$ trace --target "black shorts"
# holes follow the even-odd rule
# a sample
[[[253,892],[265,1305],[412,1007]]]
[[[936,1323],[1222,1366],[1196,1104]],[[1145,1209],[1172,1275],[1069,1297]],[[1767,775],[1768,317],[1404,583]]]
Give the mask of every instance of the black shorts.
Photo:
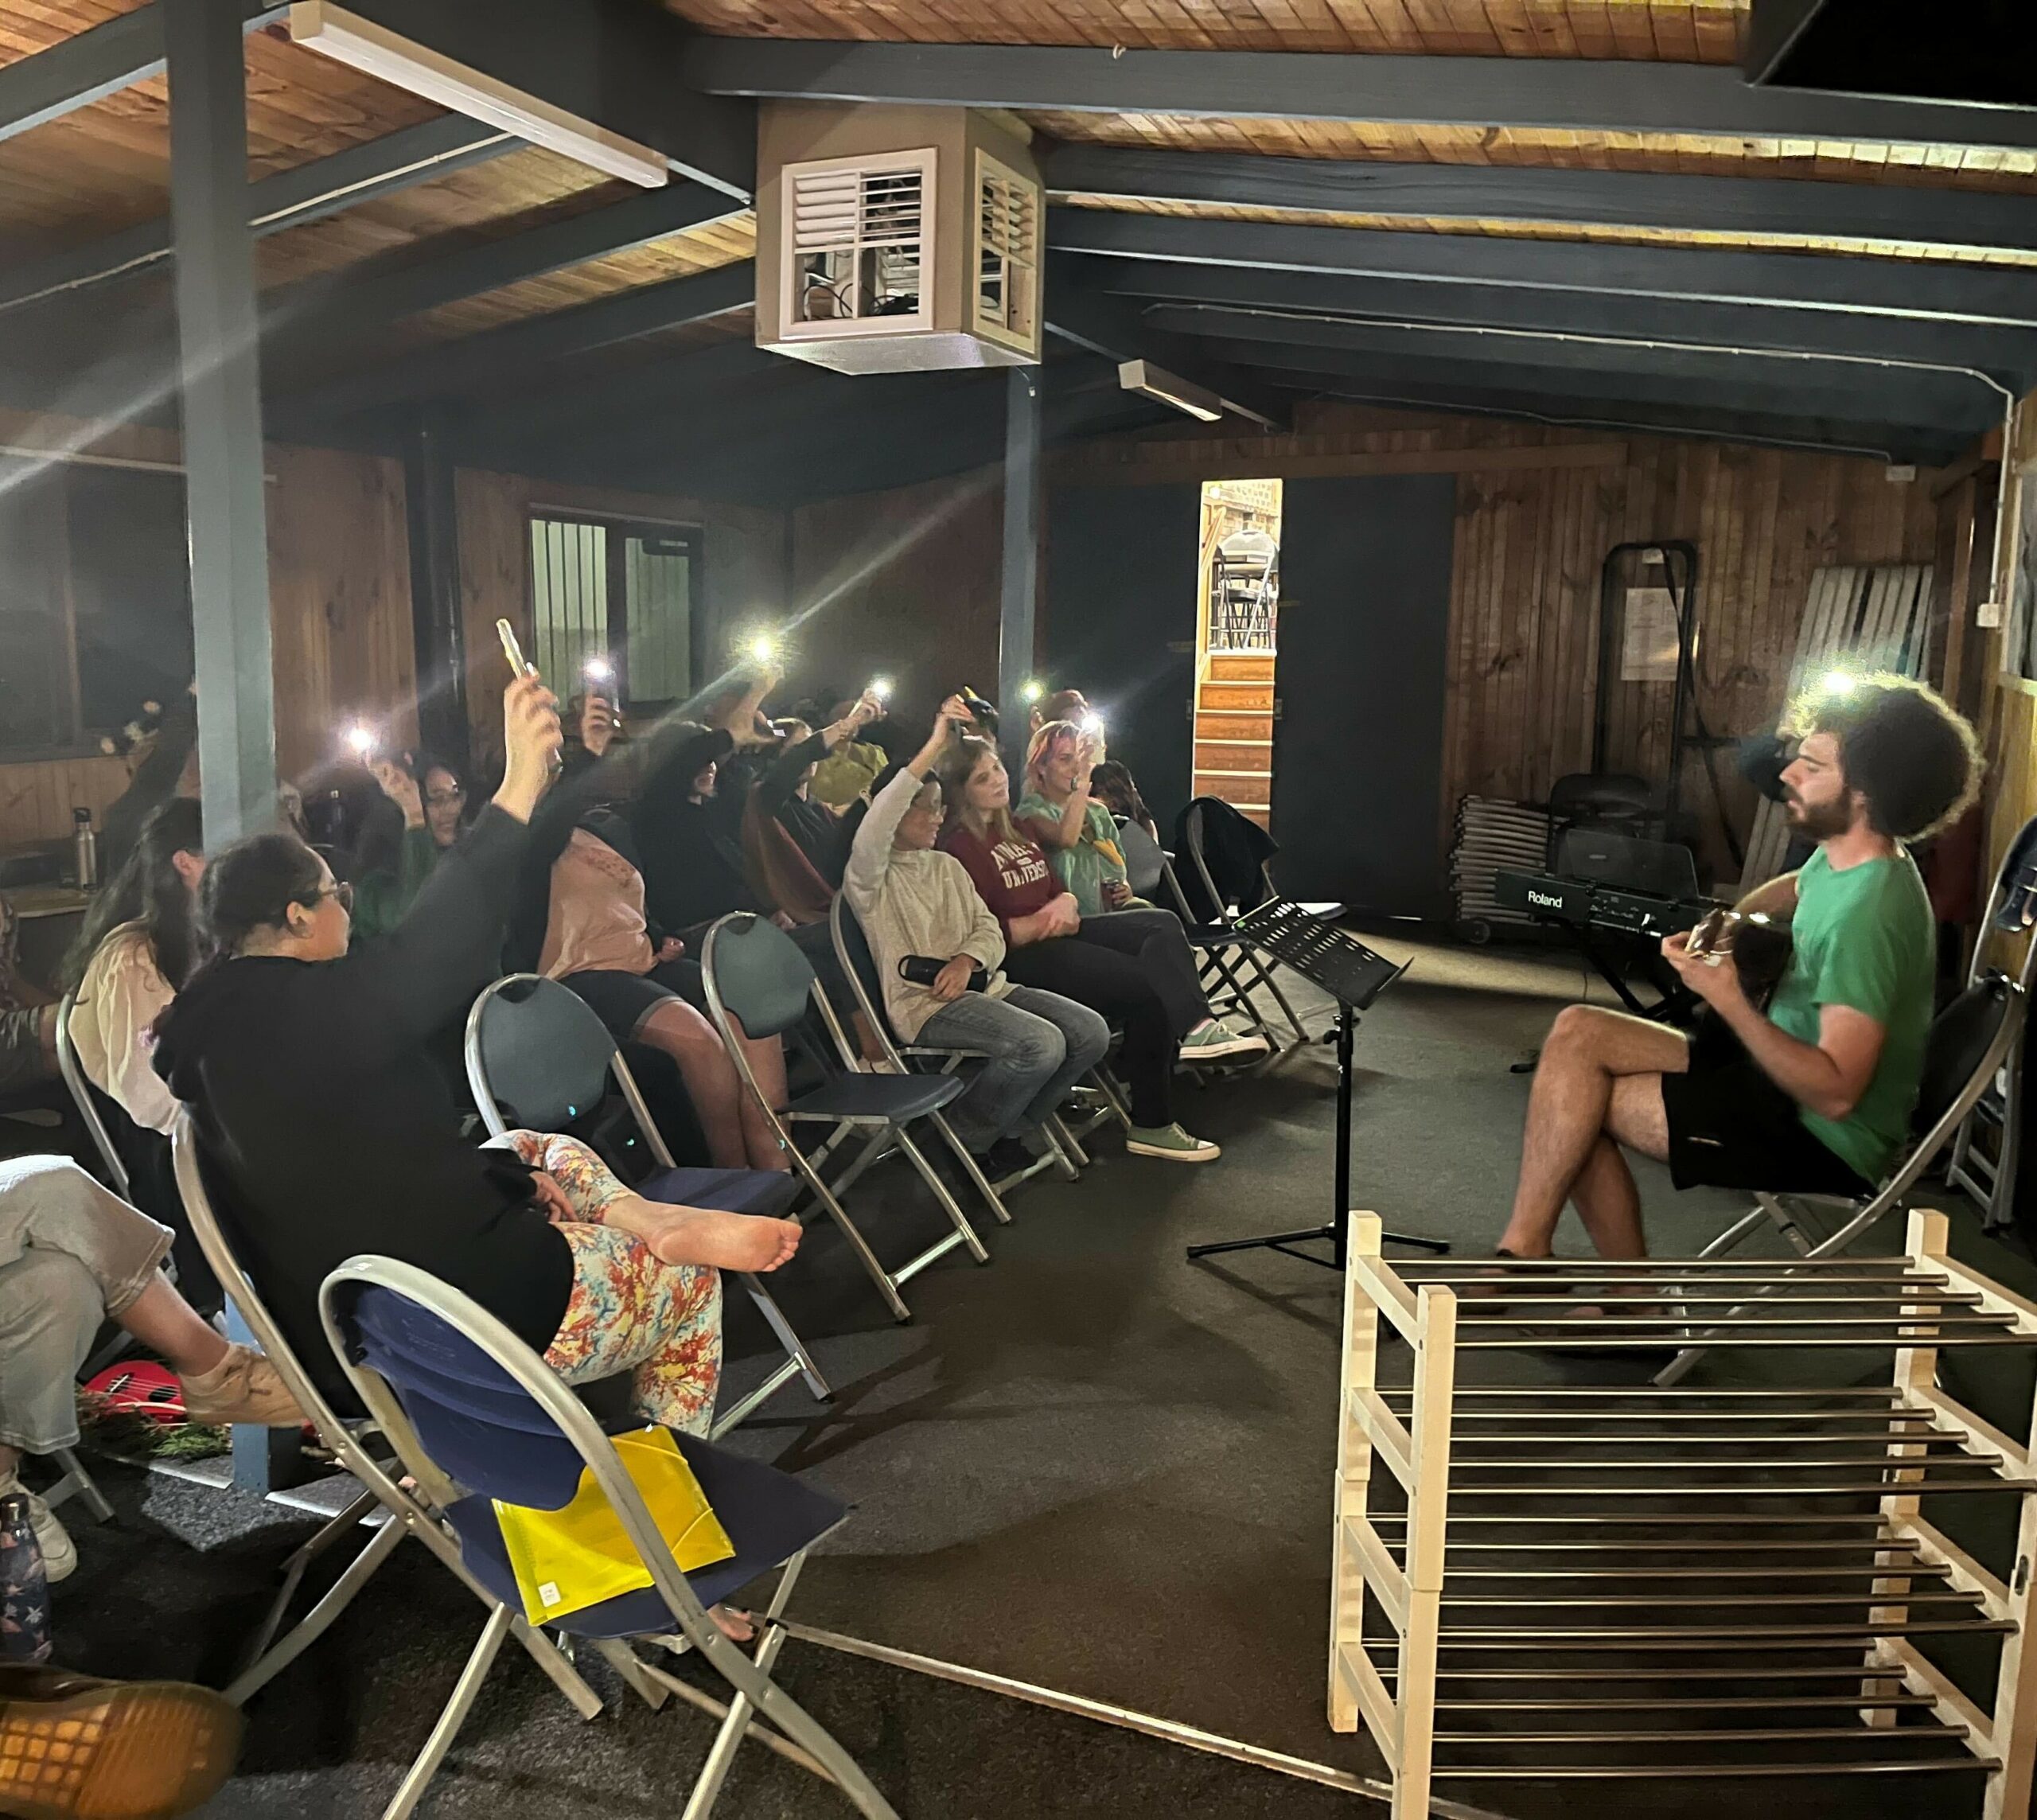
[[[660,964],[643,976],[618,971],[586,971],[567,976],[563,982],[591,1007],[619,1043],[632,1041],[646,1019],[671,996],[676,996],[704,1012],[707,1004],[699,966],[694,961],[684,958]]]
[[[1797,1104],[1751,1058],[1735,1038],[1708,1016],[1692,1044],[1690,1067],[1685,1074],[1662,1075],[1661,1090],[1669,1136],[1669,1162],[1674,1184],[1679,1190],[1700,1186],[1759,1191],[1868,1197],[1874,1188],[1803,1124]]]

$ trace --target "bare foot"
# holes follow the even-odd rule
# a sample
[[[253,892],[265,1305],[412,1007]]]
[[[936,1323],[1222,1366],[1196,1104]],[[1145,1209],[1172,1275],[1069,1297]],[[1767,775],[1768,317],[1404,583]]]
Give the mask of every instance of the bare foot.
[[[756,1633],[754,1623],[748,1615],[732,1607],[718,1604],[709,1608],[707,1614],[724,1635],[737,1643],[754,1641]]]
[[[672,1265],[695,1265],[742,1272],[768,1272],[777,1269],[795,1254],[802,1235],[800,1226],[790,1221],[700,1208],[641,1202],[626,1210],[616,1209],[610,1219],[639,1237],[660,1261]]]

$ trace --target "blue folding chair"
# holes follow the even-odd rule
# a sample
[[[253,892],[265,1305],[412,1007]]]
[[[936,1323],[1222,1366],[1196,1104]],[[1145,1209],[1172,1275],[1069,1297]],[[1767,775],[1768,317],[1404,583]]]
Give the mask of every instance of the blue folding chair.
[[[960,1046],[901,1042],[888,1019],[875,957],[862,923],[844,891],[836,894],[830,910],[831,933],[838,961],[851,984],[858,1007],[878,1045],[883,1066],[893,1074],[913,1073],[915,1062],[929,1065],[933,1071],[953,1074],[967,1061],[985,1059],[981,1052]],[[1027,1167],[986,1186],[987,1196],[1000,1220],[1009,1222],[1002,1198],[1014,1188],[1051,1169],[1057,1169],[1068,1180],[1075,1180],[1088,1157],[1057,1116],[1048,1121],[1044,1132],[1048,1150]],[[973,1179],[980,1173],[964,1152]]]
[[[411,1806],[444,1759],[481,1689],[521,1600],[494,1503],[557,1510],[573,1499],[586,1472],[609,1502],[654,1584],[562,1616],[552,1627],[597,1644],[633,1679],[712,1706],[723,1721],[684,1810],[684,1820],[706,1820],[745,1736],[750,1736],[837,1786],[863,1815],[896,1820],[894,1810],[840,1744],[771,1678],[786,1635],[782,1616],[809,1549],[847,1515],[843,1503],[785,1474],[681,1433],[675,1439],[735,1549],[734,1558],[687,1573],[682,1570],[609,1437],[557,1375],[501,1321],[428,1272],[385,1257],[362,1255],[334,1270],[321,1289],[325,1332],[352,1384],[421,1487],[445,1498],[444,1510],[465,1565],[501,1603],[491,1615],[430,1739],[403,1785]],[[628,1648],[631,1639],[674,1640],[675,1631],[727,1681],[734,1695],[726,1709]],[[775,1568],[780,1575],[751,1656],[722,1634],[707,1609]],[[401,1794],[384,1820],[399,1820],[410,1810]]]
[[[711,926],[703,947],[702,964],[710,1010],[752,1098],[770,1123],[806,1185],[843,1232],[898,1321],[912,1319],[899,1287],[959,1245],[982,1265],[989,1256],[960,1206],[906,1128],[926,1118],[954,1151],[967,1155],[941,1111],[960,1095],[964,1084],[952,1076],[880,1075],[855,1071],[848,1059],[854,1053],[808,961],[789,936],[761,916],[735,912]],[[954,1229],[894,1271],[887,1270],[844,1210],[840,1197],[894,1143],[932,1190]],[[816,1010],[835,1045],[832,1058],[815,1045],[812,1052],[824,1081],[780,1110],[761,1089],[740,1039],[786,1035],[801,1025],[809,1010]],[[862,1153],[830,1184],[820,1167],[851,1135],[865,1138]],[[811,1156],[799,1147],[789,1128],[800,1124],[828,1125],[830,1132]],[[972,1177],[994,1204],[996,1197],[970,1160]]]
[[[247,1652],[246,1665],[224,1695],[239,1707],[295,1660],[326,1631],[406,1536],[415,1536],[496,1615],[505,1615],[508,1630],[586,1719],[598,1715],[602,1703],[549,1639],[516,1614],[504,1614],[499,1601],[466,1569],[439,1506],[421,1485],[406,1487],[389,1473],[378,1427],[370,1420],[342,1418],[308,1373],[238,1261],[212,1204],[191,1115],[181,1112],[171,1140],[177,1183],[195,1235],[236,1311],[339,1465],[363,1485],[363,1494],[326,1523],[286,1561],[283,1581]],[[299,1623],[278,1638],[285,1618],[311,1563],[351,1537],[379,1504],[391,1514]]]
[[[659,1170],[642,1181],[638,1191],[652,1200],[750,1214],[781,1215],[797,1192],[797,1180],[790,1172],[678,1167],[613,1034],[586,1003],[563,984],[526,973],[500,979],[479,995],[466,1022],[465,1062],[473,1096],[491,1135],[500,1139],[512,1128],[501,1109],[506,1104],[524,1129],[559,1131],[603,1101],[612,1075]],[[759,1276],[742,1272],[739,1279],[785,1355],[759,1385],[717,1417],[712,1432],[717,1438],[740,1424],[785,1384],[801,1376],[816,1400],[828,1401],[832,1392],[785,1315]]]

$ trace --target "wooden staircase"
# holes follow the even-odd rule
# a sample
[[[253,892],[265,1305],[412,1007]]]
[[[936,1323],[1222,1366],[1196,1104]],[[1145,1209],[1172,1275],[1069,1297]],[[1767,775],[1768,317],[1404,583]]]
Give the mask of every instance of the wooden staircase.
[[[1269,822],[1273,744],[1274,656],[1271,653],[1211,654],[1198,689],[1194,719],[1194,793],[1217,797],[1232,804],[1264,828]]]

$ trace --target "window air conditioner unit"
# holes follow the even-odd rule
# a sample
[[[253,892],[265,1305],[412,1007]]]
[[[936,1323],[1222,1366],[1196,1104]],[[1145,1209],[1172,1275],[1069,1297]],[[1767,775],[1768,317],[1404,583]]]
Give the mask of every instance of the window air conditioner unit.
[[[1040,357],[1043,192],[1023,141],[996,123],[960,109],[843,108],[785,103],[767,105],[760,119],[759,275],[757,335],[758,345],[847,373],[934,370],[1036,363]]]

